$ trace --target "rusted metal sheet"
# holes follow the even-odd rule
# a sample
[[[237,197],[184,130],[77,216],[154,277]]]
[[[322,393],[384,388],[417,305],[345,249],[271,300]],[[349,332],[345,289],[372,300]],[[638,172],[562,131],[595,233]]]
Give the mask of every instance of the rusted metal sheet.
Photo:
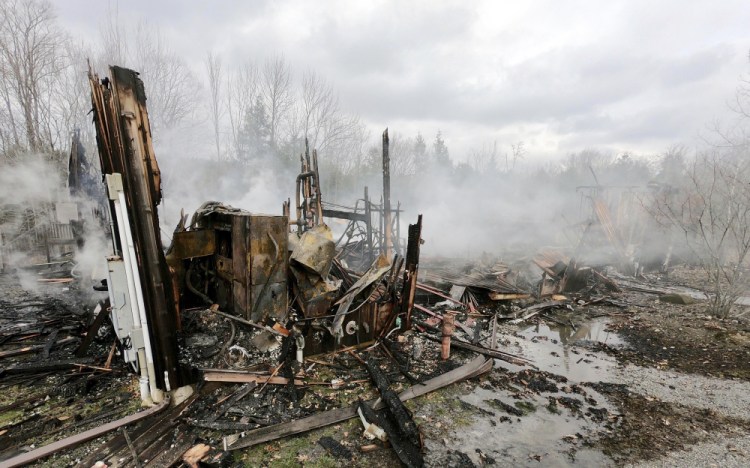
[[[335,255],[335,246],[330,228],[323,223],[301,234],[291,255],[290,260],[299,264],[323,278],[327,277],[330,271],[332,262]]]
[[[216,303],[221,308],[253,322],[261,322],[270,317],[279,320],[286,316],[287,310],[288,238],[288,220],[287,216],[256,215],[240,209],[214,202],[207,202],[195,212],[189,231],[182,232],[197,238],[193,253],[209,254],[204,258],[191,255],[188,270],[197,272],[192,278],[189,274],[186,279],[199,284],[188,284],[193,294],[199,297],[203,303]],[[201,289],[207,293],[195,293]]]
[[[379,262],[374,265],[370,270],[357,281],[342,299],[338,302],[339,306],[337,310],[331,327],[331,331],[334,336],[343,336],[344,332],[343,325],[349,310],[356,297],[363,293],[368,287],[385,276],[391,269],[391,265],[387,263],[384,257],[381,257]]]
[[[232,249],[234,269],[233,292],[235,313],[257,322],[269,317],[280,319],[286,314],[287,295],[286,288],[288,253],[287,219],[282,216],[234,215],[232,221]]]
[[[233,263],[231,258],[225,257],[220,255],[216,255],[215,258],[216,271],[219,276],[227,281],[231,282],[234,278],[233,273]]]
[[[258,284],[251,287],[248,302],[248,306],[252,305],[250,320],[261,323],[268,317],[278,320],[282,319],[286,316],[287,310],[287,284],[285,280],[284,282]]]
[[[216,237],[215,232],[208,230],[199,230],[195,231],[183,231],[174,233],[172,241],[171,253],[181,259],[186,259],[213,255],[216,250]]]
[[[250,267],[250,282],[254,285],[270,282],[272,283],[285,282],[287,278],[288,249],[287,220],[282,216],[251,215],[248,219],[249,244],[247,248],[247,260]]]
[[[318,275],[292,265],[290,269],[294,277],[294,283],[295,293],[301,301],[304,315],[307,317],[319,317],[328,314],[330,307],[337,297],[342,281],[336,280],[323,279]]]
[[[295,245],[290,258],[290,270],[294,278],[294,289],[306,317],[319,317],[327,314],[331,305],[336,298],[342,281],[329,279],[329,275],[336,252],[332,234],[330,228],[324,224],[320,224],[302,233],[298,238],[298,233],[290,234],[290,244]]]

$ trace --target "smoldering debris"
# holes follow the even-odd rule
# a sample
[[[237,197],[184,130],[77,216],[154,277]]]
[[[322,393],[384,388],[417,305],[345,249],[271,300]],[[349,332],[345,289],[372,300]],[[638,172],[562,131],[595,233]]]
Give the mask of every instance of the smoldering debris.
[[[74,136],[69,162],[71,192],[84,200],[75,209],[88,215],[69,218],[75,248],[58,254],[44,243],[45,260],[0,276],[4,298],[0,300],[0,385],[25,396],[2,400],[1,457],[9,467],[52,457],[55,463],[175,466],[224,466],[251,448],[333,425],[348,424],[349,430],[316,438],[321,448],[337,459],[354,461],[389,451],[404,466],[423,466],[430,447],[423,442],[433,429],[431,420],[417,418],[408,402],[461,381],[481,378],[498,365],[507,366],[506,384],[519,395],[547,393],[552,413],[562,406],[581,416],[583,401],[599,423],[612,416],[582,389],[559,390],[566,378],[542,371],[546,357],[520,353],[503,338],[501,330],[546,326],[566,328],[564,343],[582,340],[591,311],[612,317],[628,316],[637,305],[627,293],[651,280],[648,271],[667,272],[673,260],[669,246],[658,252],[659,262],[642,262],[652,220],[632,207],[633,189],[583,188],[587,208],[583,221],[566,227],[574,240],[564,245],[471,260],[421,255],[428,224],[419,214],[401,231],[405,208],[390,199],[389,137],[384,131],[382,151],[382,201],[372,200],[367,186],[349,207],[328,203],[322,189],[317,150],[306,147],[299,156],[300,172],[283,182],[295,191],[294,199],[279,200],[280,215],[261,214],[218,201],[205,201],[192,215],[181,213],[165,250],[161,238],[166,229],[159,218],[162,174],[152,145],[144,85],[135,71],[113,66],[105,80],[89,71],[102,182]],[[499,422],[511,424],[535,411],[535,403],[492,399],[495,408],[505,413]],[[45,294],[20,289],[16,283],[31,269]],[[43,228],[47,241],[52,239],[44,214],[32,220]],[[326,221],[343,221],[336,235]],[[98,274],[94,266],[104,261],[107,271]],[[450,453],[471,457],[453,446]],[[578,392],[584,401],[566,395]]]

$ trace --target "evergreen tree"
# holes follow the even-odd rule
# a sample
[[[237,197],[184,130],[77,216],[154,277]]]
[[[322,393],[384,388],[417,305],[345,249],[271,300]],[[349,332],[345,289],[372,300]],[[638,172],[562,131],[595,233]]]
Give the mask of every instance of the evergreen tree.
[[[433,143],[433,159],[437,166],[446,167],[452,167],[452,164],[449,155],[448,149],[442,137],[441,131],[438,131],[436,135],[435,141]]]
[[[270,126],[265,106],[260,96],[256,96],[255,102],[247,109],[242,127],[238,136],[238,152],[237,159],[244,163],[248,163],[252,161],[264,158],[270,154],[271,145],[270,142]]]
[[[417,172],[421,172],[427,169],[429,165],[426,142],[421,134],[422,133],[418,133],[414,141],[413,147],[414,161],[415,167]]]

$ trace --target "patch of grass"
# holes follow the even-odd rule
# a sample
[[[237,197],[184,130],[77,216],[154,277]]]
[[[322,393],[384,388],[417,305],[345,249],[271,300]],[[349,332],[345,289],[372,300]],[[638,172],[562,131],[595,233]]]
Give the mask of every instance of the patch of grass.
[[[339,439],[341,434],[347,433],[351,436],[358,437],[361,431],[359,419],[353,419],[346,422],[322,428],[300,436],[286,438],[269,444],[253,447],[235,454],[235,461],[238,466],[255,467],[267,466],[283,468],[300,467],[329,468],[337,466],[336,460],[325,452],[325,450],[316,443],[322,436],[329,436]]]
[[[0,414],[0,427],[12,424],[15,420],[23,415],[23,410],[12,410]]]
[[[307,468],[335,468],[337,465],[335,459],[334,459],[328,455],[326,455],[317,458],[311,462],[308,462],[303,465]]]
[[[536,411],[536,407],[533,403],[526,401],[518,401],[514,403],[515,407],[522,411],[524,415],[527,415],[532,413]]]
[[[301,451],[310,447],[311,441],[306,437],[294,437],[266,445],[262,445],[255,447],[243,452],[240,460],[246,467],[273,466],[283,468],[299,467],[301,465],[298,457]]]
[[[555,401],[552,398],[549,403],[546,405],[546,409],[551,413],[557,415],[561,414],[561,412],[558,406]]]

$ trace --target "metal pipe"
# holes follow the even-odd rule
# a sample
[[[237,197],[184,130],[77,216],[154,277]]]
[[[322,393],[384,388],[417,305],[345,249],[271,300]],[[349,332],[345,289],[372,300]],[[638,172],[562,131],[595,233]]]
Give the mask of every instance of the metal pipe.
[[[306,224],[302,222],[304,210],[302,208],[300,197],[301,187],[301,183],[303,179],[313,176],[315,172],[309,171],[307,172],[303,172],[298,175],[296,179],[296,201],[297,223],[298,229],[301,233],[303,224]]]
[[[317,150],[313,149],[313,166],[312,170],[314,173],[315,190],[316,206],[316,217],[317,215],[316,225],[322,224],[323,220],[322,195],[322,191],[320,185],[320,178],[319,174],[318,165]]]
[[[375,256],[373,250],[373,242],[371,205],[367,186],[365,186],[364,191],[364,197],[366,232],[366,245],[367,249],[366,256],[366,262],[368,265],[371,264]]]

